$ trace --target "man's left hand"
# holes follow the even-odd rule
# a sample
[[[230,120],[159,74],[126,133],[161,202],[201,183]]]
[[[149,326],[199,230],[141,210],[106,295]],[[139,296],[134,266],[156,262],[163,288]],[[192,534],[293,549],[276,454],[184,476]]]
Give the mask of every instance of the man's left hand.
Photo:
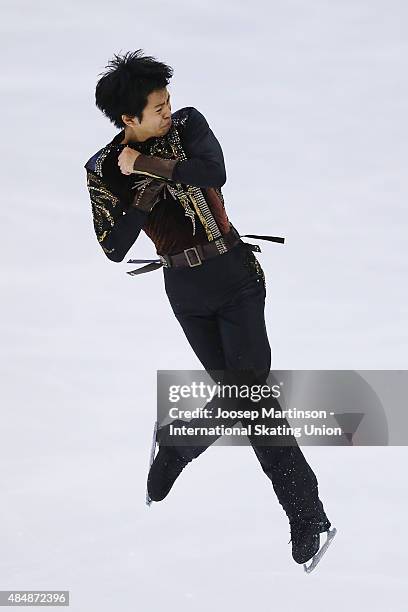
[[[137,158],[141,153],[131,148],[126,146],[122,151],[118,157],[118,164],[122,173],[122,174],[129,175],[133,173],[133,167],[134,163]]]

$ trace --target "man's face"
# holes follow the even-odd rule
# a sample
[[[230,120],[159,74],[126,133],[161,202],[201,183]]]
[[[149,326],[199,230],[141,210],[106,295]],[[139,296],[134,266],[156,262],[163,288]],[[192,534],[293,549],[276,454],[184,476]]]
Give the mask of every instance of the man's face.
[[[167,88],[154,91],[149,94],[147,99],[147,103],[143,111],[142,121],[140,123],[136,116],[130,121],[133,128],[138,131],[142,129],[144,134],[151,136],[162,136],[167,133],[171,125],[171,112],[170,95]]]

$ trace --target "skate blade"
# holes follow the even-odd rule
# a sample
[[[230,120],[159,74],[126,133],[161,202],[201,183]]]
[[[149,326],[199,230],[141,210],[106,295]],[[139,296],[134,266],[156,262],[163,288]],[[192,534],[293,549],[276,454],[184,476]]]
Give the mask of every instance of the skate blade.
[[[327,532],[327,539],[317,553],[313,557],[311,562],[308,567],[306,563],[303,564],[304,570],[308,574],[313,571],[324,555],[332,541],[337,532],[337,528],[333,528]]]
[[[155,421],[152,439],[152,442],[150,454],[148,471],[150,471],[151,466],[152,466],[155,456],[156,447],[157,441],[157,437],[158,423],[159,422]],[[146,486],[146,504],[149,508],[153,500],[149,496],[148,492],[147,485]]]

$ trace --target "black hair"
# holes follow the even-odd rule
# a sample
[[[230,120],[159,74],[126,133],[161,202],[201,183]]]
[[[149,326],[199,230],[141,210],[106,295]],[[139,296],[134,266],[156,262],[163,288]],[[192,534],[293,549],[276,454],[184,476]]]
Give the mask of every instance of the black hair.
[[[113,59],[109,61],[105,71],[97,83],[95,93],[95,104],[109,119],[118,129],[123,129],[124,124],[120,115],[125,114],[132,117],[136,116],[142,122],[143,110],[147,103],[147,97],[152,92],[166,87],[173,75],[173,68],[161,62],[150,56],[143,56],[143,50],[139,49],[133,52],[128,52],[122,55],[114,54]]]

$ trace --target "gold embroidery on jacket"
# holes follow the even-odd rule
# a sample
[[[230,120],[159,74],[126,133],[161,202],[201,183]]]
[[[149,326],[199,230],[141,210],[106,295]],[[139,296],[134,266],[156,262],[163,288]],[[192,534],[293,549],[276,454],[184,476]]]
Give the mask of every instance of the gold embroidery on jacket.
[[[102,177],[103,175],[102,169],[102,165],[105,159],[109,153],[110,149],[109,145],[102,150],[95,164],[95,171],[98,176]]]
[[[95,164],[95,173],[88,172],[88,187],[91,198],[95,230],[99,241],[105,253],[112,253],[115,249],[108,249],[102,244],[113,227],[116,219],[113,214],[114,208],[118,205],[119,200],[97,176],[103,177],[102,165],[111,150],[117,145],[110,142],[101,152]],[[169,181],[163,192],[166,198],[166,190],[184,207],[185,216],[189,218],[192,224],[192,232],[195,236],[195,214],[197,215],[204,229],[209,241],[215,241],[219,252],[223,253],[227,250],[217,222],[200,188]],[[182,161],[187,160],[177,128],[185,124],[188,116],[184,114],[173,121],[171,128],[165,136],[154,138],[152,143],[147,148],[147,155],[157,155],[165,159],[178,159]],[[145,186],[143,180],[133,186],[138,191],[143,192]],[[218,187],[216,191],[224,206],[224,201],[221,191]],[[140,172],[152,180],[156,175]]]
[[[167,183],[166,188],[173,197],[178,200],[185,210],[185,216],[189,217],[192,224],[193,230],[192,234],[195,235],[195,215],[196,213],[206,233],[208,240],[212,241],[222,236],[209,207],[202,193],[201,189],[196,187],[179,183]],[[183,161],[188,159],[181,144],[180,138],[177,129],[180,125],[184,125],[187,119],[187,114],[179,118],[174,120],[169,132],[164,136],[156,138],[149,147],[149,155],[156,156],[166,159],[178,159]],[[224,248],[220,243],[219,248],[220,252],[224,252]],[[193,208],[191,208],[190,203],[192,204]]]
[[[119,200],[94,173],[87,171],[87,186],[89,191],[92,208],[93,220],[95,230],[98,241],[101,245],[103,250],[107,253],[112,253],[115,249],[108,249],[102,244],[111,229],[113,228],[115,221],[113,214],[113,209],[118,205]]]
[[[208,224],[200,209],[192,191],[190,191],[189,194],[190,199],[193,204],[195,210],[203,226],[209,241],[215,240],[214,239],[214,237]]]
[[[196,228],[195,223],[195,212],[197,213],[201,222],[203,221],[202,216],[191,194],[191,187],[177,183],[167,184],[166,187],[169,192],[184,208],[185,214],[190,220],[192,224],[192,234],[194,237]],[[153,156],[156,155],[164,159],[181,159],[185,152],[179,149],[181,148],[175,146],[174,142],[168,138],[169,134],[164,137],[160,137],[155,140],[150,147],[149,154]],[[170,130],[170,134],[175,131],[174,123]],[[190,200],[193,204],[195,211],[190,206]],[[185,117],[183,122],[185,122],[187,117]]]
[[[216,241],[222,239],[216,243],[219,252],[222,253],[227,250],[219,228],[212,212],[206,200],[203,195],[202,189],[194,186],[184,186],[180,185],[181,190],[184,187],[204,228],[209,241]],[[179,160],[186,161],[187,157],[181,143],[179,133],[175,128],[178,124],[176,120],[166,136],[161,138],[167,138],[171,147],[173,152]]]

